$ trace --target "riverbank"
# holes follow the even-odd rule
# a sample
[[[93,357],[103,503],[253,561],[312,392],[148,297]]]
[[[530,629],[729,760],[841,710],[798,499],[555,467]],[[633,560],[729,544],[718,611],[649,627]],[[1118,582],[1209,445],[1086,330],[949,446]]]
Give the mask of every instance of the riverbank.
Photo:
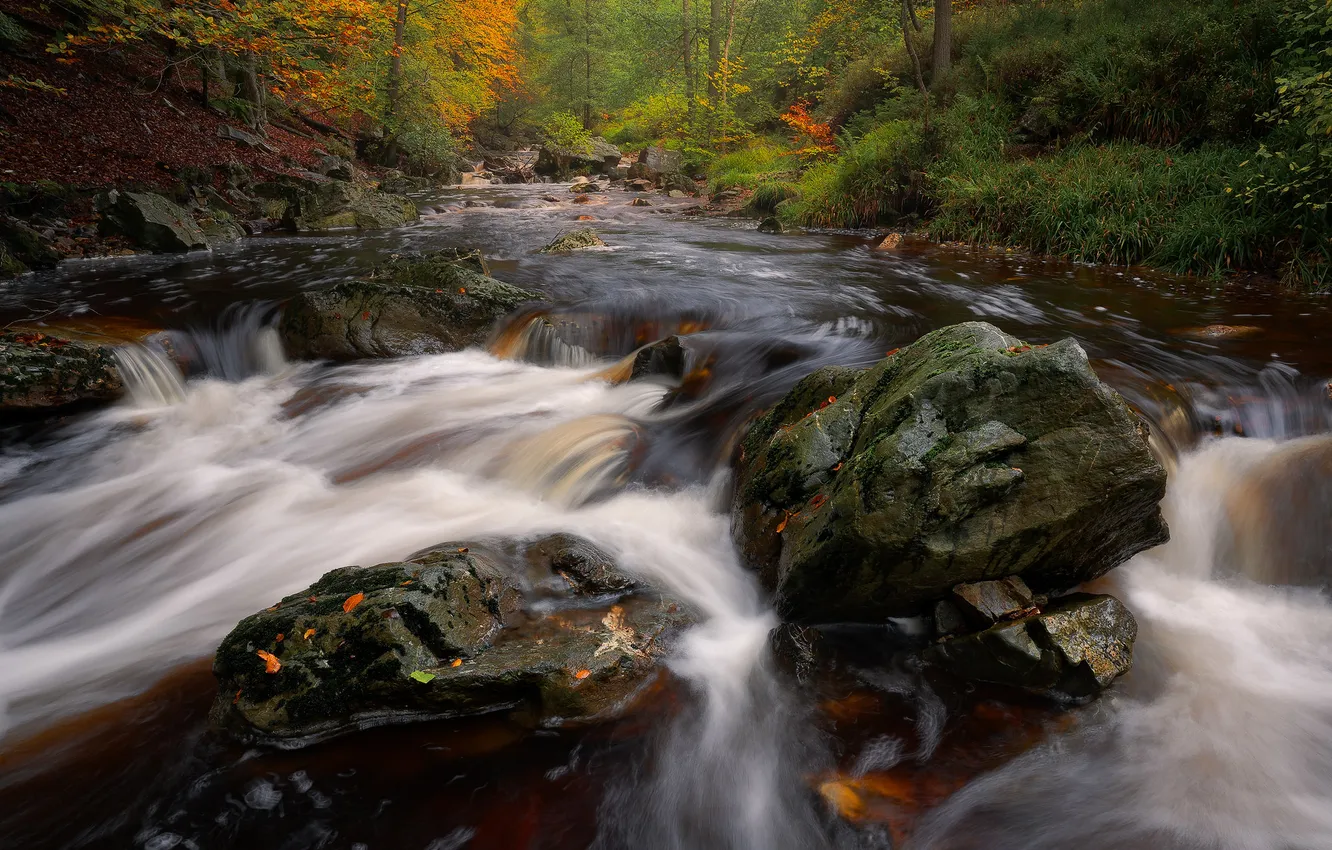
[[[1328,47],[1325,2],[1151,4],[1130,0],[1096,0],[1067,7],[1036,4],[973,7],[957,15],[951,69],[935,72],[926,56],[920,74],[902,44],[887,44],[882,67],[852,63],[823,90],[817,109],[789,121],[796,134],[792,142],[760,139],[712,160],[709,174],[713,191],[741,187],[754,191],[750,204],[759,213],[775,212],[787,223],[826,227],[890,227],[915,230],[933,239],[1012,247],[1082,262],[1135,265],[1218,279],[1234,273],[1255,272],[1295,287],[1323,289],[1332,284],[1332,177],[1325,137],[1329,119],[1315,97],[1318,63]],[[929,20],[918,39],[930,39]]]

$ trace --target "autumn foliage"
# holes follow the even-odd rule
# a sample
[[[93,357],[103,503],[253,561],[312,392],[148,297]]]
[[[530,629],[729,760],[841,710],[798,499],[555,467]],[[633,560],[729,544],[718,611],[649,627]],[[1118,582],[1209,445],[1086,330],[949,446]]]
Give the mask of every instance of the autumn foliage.
[[[212,74],[222,79],[228,66],[248,69],[265,93],[324,115],[369,119],[372,124],[415,122],[433,123],[457,132],[517,82],[514,35],[517,24],[517,0],[265,0],[259,4],[223,0],[176,0],[167,4],[149,0],[75,0],[86,22],[57,37],[47,49],[63,62],[77,62],[81,53],[142,44],[164,52],[168,66],[162,72]]]
[[[837,148],[834,132],[828,123],[817,119],[809,113],[809,104],[805,101],[798,101],[789,108],[787,112],[779,117],[794,131],[794,141],[802,154],[823,154],[835,152]]]

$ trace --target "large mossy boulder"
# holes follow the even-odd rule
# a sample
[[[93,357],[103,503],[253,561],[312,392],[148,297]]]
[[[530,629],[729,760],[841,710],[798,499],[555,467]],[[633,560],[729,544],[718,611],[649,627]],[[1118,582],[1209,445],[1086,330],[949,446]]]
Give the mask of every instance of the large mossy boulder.
[[[0,333],[0,414],[33,413],[87,403],[113,401],[124,394],[123,380],[111,349],[106,346],[83,343],[36,332]]]
[[[1103,574],[1135,553],[1165,541],[1169,535],[1158,506],[1167,476],[1148,450],[1145,427],[1116,393],[1096,378],[1081,347],[1071,339],[1033,348],[985,323],[966,323],[935,331],[866,370],[829,366],[806,377],[748,430],[738,456],[733,523],[745,560],[759,572],[785,619],[803,622],[881,622],[885,617],[918,613],[957,584],[1020,575],[1037,591],[1062,590]]]
[[[402,563],[334,570],[309,587],[242,621],[222,642],[213,664],[220,691],[213,712],[214,722],[242,740],[296,746],[366,726],[510,710],[542,725],[596,722],[617,717],[654,678],[673,634],[689,621],[679,605],[645,590],[617,569],[611,556],[579,537],[558,535],[526,544],[503,541],[443,544]]]
[[[622,156],[621,151],[601,137],[593,137],[584,149],[568,149],[548,144],[539,150],[534,169],[538,174],[553,176],[561,176],[572,173],[591,173],[612,175]]]
[[[446,250],[419,256],[395,258],[373,270],[366,278],[296,295],[285,308],[279,327],[288,354],[294,358],[347,360],[445,353],[485,343],[495,323],[521,304],[540,297],[538,292],[518,288],[479,273],[479,255]]]
[[[134,245],[154,252],[167,253],[207,249],[209,244],[205,234],[188,211],[163,196],[151,193],[112,191],[97,196],[95,204],[101,216],[100,227],[103,233],[123,236]]]

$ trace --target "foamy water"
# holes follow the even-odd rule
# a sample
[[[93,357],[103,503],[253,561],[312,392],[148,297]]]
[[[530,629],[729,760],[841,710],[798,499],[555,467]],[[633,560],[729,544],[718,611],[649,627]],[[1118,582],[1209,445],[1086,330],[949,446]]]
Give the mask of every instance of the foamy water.
[[[283,363],[269,331],[253,327],[241,343],[199,345],[214,374],[229,374],[219,363],[241,363],[232,378],[183,378],[148,350],[126,354],[131,400],[78,422],[61,440],[5,459],[0,539],[7,567],[0,589],[0,733],[37,726],[141,690],[181,662],[207,656],[236,621],[340,566],[393,560],[442,541],[567,531],[584,535],[617,554],[625,568],[686,601],[700,616],[669,663],[699,697],[661,735],[650,760],[609,787],[597,847],[799,849],[835,845],[807,778],[829,761],[800,700],[773,671],[766,638],[776,619],[751,575],[738,564],[722,505],[723,473],[705,485],[673,490],[629,486],[634,453],[651,434],[666,387],[644,381],[615,386],[597,378],[606,365],[570,356],[558,368],[496,358],[479,351],[326,369]],[[1232,533],[1234,500],[1283,450],[1277,441],[1215,440],[1180,458],[1165,504],[1174,539],[1118,570],[1109,581],[1140,619],[1135,671],[1100,703],[1083,726],[965,788],[922,823],[910,846],[929,848],[1236,848],[1240,850],[1316,850],[1332,847],[1332,609],[1318,589],[1275,586],[1284,566],[1264,559]],[[1290,526],[1310,541],[1332,542],[1332,524],[1316,512]],[[860,760],[873,771],[902,756],[890,739]]]
[[[1124,599],[1141,624],[1133,669],[1083,731],[1050,744],[966,788],[931,816],[910,846],[935,849],[1230,848],[1237,850],[1318,850],[1332,847],[1332,607],[1322,591],[1265,584],[1283,565],[1273,561],[1251,563],[1235,578],[1219,574],[1234,545],[1226,501],[1261,498],[1247,479],[1278,453],[1281,443],[1226,438],[1182,458],[1163,505],[1173,533],[1171,542],[1141,555],[1114,573],[1111,589]],[[1314,512],[1299,517],[1300,505],[1292,503],[1297,531],[1332,546],[1332,518]]]

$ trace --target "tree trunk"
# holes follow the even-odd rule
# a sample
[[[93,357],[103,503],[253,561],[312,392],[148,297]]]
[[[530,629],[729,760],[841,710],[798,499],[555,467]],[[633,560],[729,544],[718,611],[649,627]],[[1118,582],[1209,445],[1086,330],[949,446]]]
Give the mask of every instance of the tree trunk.
[[[932,56],[933,66],[931,84],[936,84],[940,78],[948,73],[951,67],[952,27],[952,11],[951,0],[934,0],[934,22]]]
[[[266,122],[264,89],[258,69],[258,62],[253,52],[247,51],[244,55],[241,71],[241,97],[253,106],[250,123],[253,129],[260,131]]]
[[[721,46],[725,14],[725,0],[710,0],[710,17],[708,33],[708,66],[709,70],[708,91],[709,100],[715,104],[719,99],[721,91],[720,80],[722,51]]]
[[[402,61],[401,56],[405,42],[405,31],[408,13],[408,0],[398,0],[394,26],[394,39],[387,84],[388,105],[386,118],[391,119],[396,117],[400,103],[402,83]]]
[[[920,59],[916,49],[912,32],[912,19],[914,15],[914,9],[910,0],[902,0],[901,21],[905,46],[908,53],[912,60],[914,68],[917,85],[924,99],[924,129],[928,132],[930,125],[930,111],[929,92],[924,82]]]
[[[683,29],[682,34],[682,51],[685,91],[687,106],[687,121],[691,129],[695,121],[694,84],[692,70],[692,48],[691,15],[690,0],[682,0]]]
[[[584,41],[585,63],[585,75],[583,121],[584,130],[591,130],[591,103],[592,99],[591,86],[591,31],[592,27],[590,9],[591,0],[584,0],[584,13],[585,37]]]

